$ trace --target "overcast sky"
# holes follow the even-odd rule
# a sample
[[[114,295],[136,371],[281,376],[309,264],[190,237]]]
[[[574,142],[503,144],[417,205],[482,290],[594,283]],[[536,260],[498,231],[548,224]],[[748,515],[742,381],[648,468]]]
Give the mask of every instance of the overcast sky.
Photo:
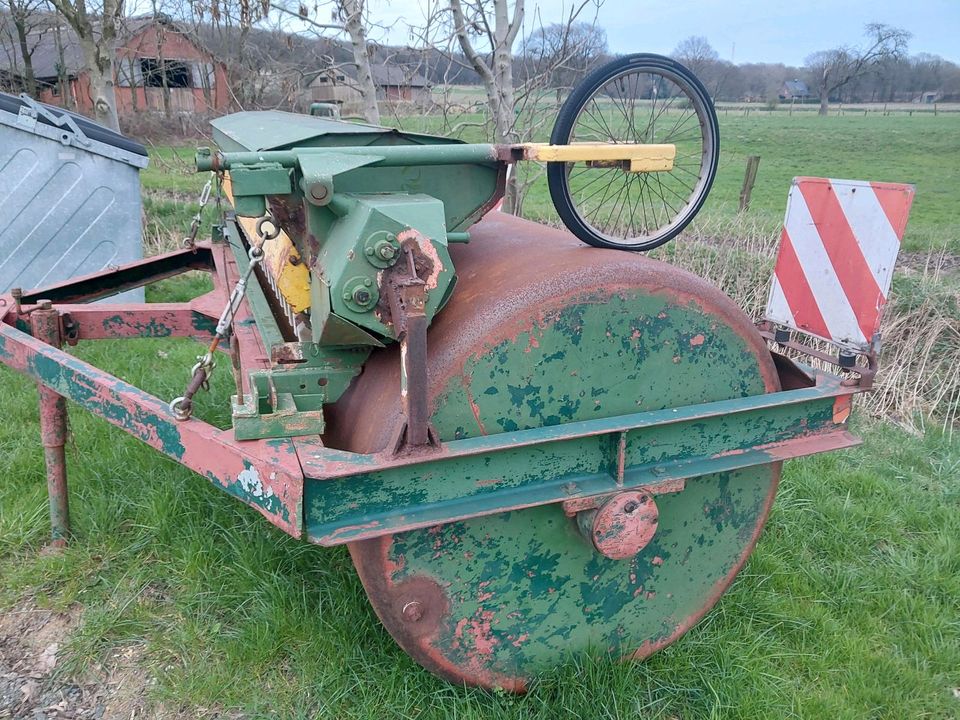
[[[929,52],[960,63],[960,0],[606,0],[599,11],[598,23],[606,30],[611,51],[619,53],[642,52],[670,53],[680,40],[693,35],[705,35],[722,58],[736,62],[780,62],[799,66],[810,52],[860,41],[865,23],[876,21],[904,28],[913,33],[909,53]],[[407,25],[422,22],[424,4],[438,0],[368,0],[373,20],[391,29],[372,33],[372,38],[382,42],[405,44],[410,42]],[[534,14],[539,11],[543,24],[560,21],[571,0],[527,0],[527,26],[531,26]]]

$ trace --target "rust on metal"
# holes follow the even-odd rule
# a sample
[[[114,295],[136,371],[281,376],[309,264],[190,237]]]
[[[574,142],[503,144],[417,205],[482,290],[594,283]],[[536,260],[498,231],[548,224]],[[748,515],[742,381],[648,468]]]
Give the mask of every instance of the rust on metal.
[[[677,268],[631,254],[595,251],[579,245],[568,234],[504,215],[493,214],[473,228],[471,244],[450,249],[459,274],[458,292],[430,328],[430,406],[436,410],[440,389],[459,385],[468,360],[499,339],[516,342],[535,342],[537,325],[551,306],[575,302],[587,288],[602,288],[613,297],[645,284],[680,306],[708,307],[718,323],[725,323],[744,338],[756,362],[762,382],[768,392],[780,390],[778,373],[764,342],[747,317],[725,296]],[[403,534],[350,543],[351,554],[369,597],[385,626],[404,649],[429,670],[454,681],[521,692],[530,680],[522,671],[506,672],[493,663],[493,627],[483,614],[463,618],[456,627],[463,632],[459,649],[430,642],[431,634],[420,635],[420,624],[404,620],[394,581],[396,544],[402,542]],[[326,444],[358,452],[375,453],[388,447],[395,430],[403,422],[396,349],[388,348],[372,354],[360,379],[332,409]],[[779,476],[779,463],[770,465],[768,490],[741,558],[745,560],[772,504]],[[737,573],[731,572],[719,580],[692,617],[676,619],[677,636],[710,608]],[[640,527],[633,547],[640,545],[653,524],[649,520]],[[478,410],[472,413],[482,418],[484,400],[473,394]],[[429,578],[404,576],[404,581],[434,582]],[[642,655],[646,645],[634,650]],[[524,643],[518,636],[512,642]]]
[[[67,432],[67,415],[65,399],[53,390],[38,382],[41,442],[44,449],[46,470],[52,543],[52,547],[64,547],[70,535],[70,525],[65,447]],[[41,300],[30,316],[31,332],[35,338],[54,347],[60,347],[62,343],[59,312],[54,309],[49,301]]]
[[[652,495],[638,491],[627,491],[613,496],[597,509],[581,511],[576,517],[579,529],[601,555],[611,559],[621,560],[633,557],[649,544],[657,531],[659,511]]]

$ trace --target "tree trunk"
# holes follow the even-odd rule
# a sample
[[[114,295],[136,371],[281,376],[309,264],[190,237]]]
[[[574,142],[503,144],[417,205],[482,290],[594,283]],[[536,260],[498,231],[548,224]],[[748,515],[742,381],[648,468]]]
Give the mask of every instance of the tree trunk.
[[[155,23],[156,55],[157,67],[161,77],[161,86],[162,102],[164,114],[168,120],[171,116],[171,94],[167,72],[166,60],[164,55],[165,31],[164,23],[156,19]],[[158,18],[158,12],[157,1],[153,0],[152,6],[154,18]]]
[[[84,51],[84,56],[88,59],[87,63],[90,95],[93,102],[94,115],[97,122],[109,128],[119,132],[119,123],[116,105],[116,98],[112,58],[100,58],[99,63],[94,59],[97,55],[96,50],[87,47],[85,42],[81,41]]]
[[[131,99],[132,109],[135,114],[139,111],[138,103],[138,85],[136,80],[135,67],[135,63],[138,62],[135,57],[128,58],[129,78],[129,84],[131,92]]]
[[[472,45],[460,0],[449,0],[454,22],[456,36],[465,55],[482,79],[487,97],[494,129],[494,140],[498,143],[512,143],[517,140],[513,75],[512,45],[523,23],[524,0],[515,0],[513,19],[511,23],[508,0],[494,0],[493,49],[492,66],[488,66],[485,60]],[[519,187],[511,169],[508,175],[502,208],[504,212],[515,213],[519,205]]]
[[[829,91],[826,74],[825,72],[824,75],[819,84],[820,104],[818,114],[821,116],[827,116],[829,108]]]
[[[32,61],[32,52],[29,48],[28,41],[27,28],[25,23],[22,18],[14,18],[14,22],[16,30],[19,47],[24,66],[25,90],[31,97],[37,98],[37,86]]]
[[[162,103],[165,117],[169,119],[172,113],[171,104],[171,93],[167,71],[167,65],[163,49],[165,33],[161,23],[157,22],[157,29],[155,33],[156,37],[157,66],[161,76]]]
[[[61,99],[64,107],[68,109],[74,109],[73,96],[72,89],[66,71],[65,59],[59,21],[54,28],[54,34],[58,60],[57,67],[57,80]]]
[[[100,20],[100,32],[95,34],[92,17],[87,12],[85,4],[79,0],[75,5],[66,0],[51,0],[56,9],[71,26],[75,32],[83,54],[89,85],[89,91],[96,121],[119,132],[119,124],[116,103],[115,80],[115,43],[117,36],[117,21],[122,9],[122,0],[104,0]]]
[[[508,4],[507,0],[495,0],[495,14],[496,22],[494,34],[496,45],[494,50],[493,65],[494,84],[496,95],[496,101],[493,105],[495,118],[495,142],[500,143],[511,143],[517,141],[513,73],[512,43]],[[503,211],[514,214],[519,210],[519,189],[516,180],[514,167],[508,176],[503,203]],[[521,17],[515,17],[513,22],[520,23]]]
[[[344,26],[350,38],[353,52],[354,62],[357,68],[357,78],[365,120],[369,123],[375,125],[380,125],[380,115],[377,101],[376,88],[372,77],[365,30],[363,22],[363,0],[341,0],[341,9],[344,16]]]

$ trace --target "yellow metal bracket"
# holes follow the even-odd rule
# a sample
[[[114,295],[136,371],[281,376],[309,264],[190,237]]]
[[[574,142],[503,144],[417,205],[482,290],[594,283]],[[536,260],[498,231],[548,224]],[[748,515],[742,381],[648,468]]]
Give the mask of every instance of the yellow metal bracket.
[[[289,236],[281,230],[280,235],[263,246],[264,253],[263,266],[266,273],[271,276],[279,295],[283,297],[295,314],[310,308],[310,287],[309,270],[301,260],[299,253]],[[237,220],[248,238],[257,238],[256,225],[260,218],[250,218],[237,216]],[[225,173],[223,188],[230,202],[234,203],[229,173]]]
[[[596,167],[619,167],[630,172],[659,172],[672,170],[676,153],[676,146],[672,144],[643,144],[592,142],[584,142],[565,145],[552,145],[544,143],[527,143],[520,145],[524,153],[524,159],[551,162],[583,162]]]

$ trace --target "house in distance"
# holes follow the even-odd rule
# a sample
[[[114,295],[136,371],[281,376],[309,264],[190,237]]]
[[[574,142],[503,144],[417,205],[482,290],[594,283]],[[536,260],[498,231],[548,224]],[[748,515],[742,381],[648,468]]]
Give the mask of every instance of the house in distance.
[[[304,98],[308,103],[323,102],[340,104],[343,115],[359,114],[362,107],[353,68],[331,67],[316,72],[311,76],[307,76]],[[427,103],[430,98],[429,81],[416,71],[399,65],[373,64],[370,68],[377,91],[377,100],[383,102],[407,102],[419,104]]]

